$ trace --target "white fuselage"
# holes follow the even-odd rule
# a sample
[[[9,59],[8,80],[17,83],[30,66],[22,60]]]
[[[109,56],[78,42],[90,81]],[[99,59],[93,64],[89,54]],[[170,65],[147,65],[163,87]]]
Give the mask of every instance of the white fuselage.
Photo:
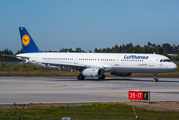
[[[106,72],[117,72],[138,73],[162,73],[171,72],[177,69],[177,68],[176,64],[170,61],[166,56],[155,54],[141,54],[121,53],[56,53],[46,52],[43,52],[39,53],[25,53],[16,55],[17,57],[18,58],[25,61],[42,67],[60,70],[66,70],[75,69],[74,65],[75,66],[84,66],[88,68],[89,67],[103,68],[105,73]],[[49,63],[49,65],[45,64],[43,63]]]

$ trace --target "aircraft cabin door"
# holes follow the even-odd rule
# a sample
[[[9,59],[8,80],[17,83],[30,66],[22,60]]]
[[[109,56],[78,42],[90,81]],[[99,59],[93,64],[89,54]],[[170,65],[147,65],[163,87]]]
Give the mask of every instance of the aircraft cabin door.
[[[119,58],[118,57],[114,59],[114,66],[119,66]]]
[[[78,64],[79,57],[77,55],[74,59],[74,64]]]
[[[31,56],[29,60],[31,62],[36,62],[37,61],[37,57],[35,56]]]
[[[154,63],[155,55],[151,55],[149,58],[149,67],[154,67]]]
[[[37,62],[41,61],[41,59],[40,55],[39,55],[35,57],[35,59]]]

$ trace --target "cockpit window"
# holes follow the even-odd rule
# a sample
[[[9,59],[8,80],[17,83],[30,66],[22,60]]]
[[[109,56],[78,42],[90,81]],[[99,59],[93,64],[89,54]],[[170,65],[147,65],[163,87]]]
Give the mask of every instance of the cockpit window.
[[[171,60],[169,59],[167,59],[167,62],[171,62]]]
[[[171,62],[171,60],[169,59],[161,59],[160,62]]]

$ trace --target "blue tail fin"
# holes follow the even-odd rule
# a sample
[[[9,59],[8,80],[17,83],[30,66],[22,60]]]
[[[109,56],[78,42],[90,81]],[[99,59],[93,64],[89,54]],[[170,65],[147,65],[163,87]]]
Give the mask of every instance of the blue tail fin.
[[[25,27],[19,27],[20,34],[21,38],[22,48],[23,46],[23,52],[26,53],[32,53],[41,52],[33,40],[30,35],[27,31]]]

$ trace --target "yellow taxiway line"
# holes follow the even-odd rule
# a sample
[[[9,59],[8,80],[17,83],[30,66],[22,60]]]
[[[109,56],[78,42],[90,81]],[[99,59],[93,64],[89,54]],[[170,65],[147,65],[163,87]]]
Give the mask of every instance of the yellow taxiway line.
[[[0,95],[12,95],[14,94],[4,93],[0,93]]]

